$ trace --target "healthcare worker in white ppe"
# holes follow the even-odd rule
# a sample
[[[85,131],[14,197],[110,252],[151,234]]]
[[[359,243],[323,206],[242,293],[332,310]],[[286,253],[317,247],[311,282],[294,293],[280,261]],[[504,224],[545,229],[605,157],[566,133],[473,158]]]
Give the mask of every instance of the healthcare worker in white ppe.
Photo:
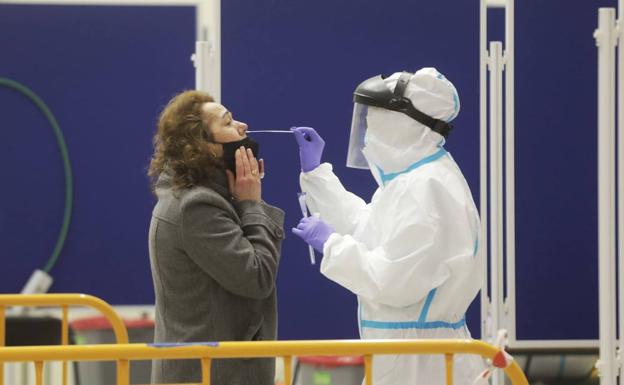
[[[359,304],[358,317],[360,334],[363,339],[396,339],[471,338],[463,316],[480,289],[482,267],[477,255],[479,232],[479,217],[468,186],[458,166],[443,146],[452,127],[449,123],[459,112],[459,99],[454,85],[434,68],[423,68],[415,73],[401,72],[388,77],[376,76],[361,83],[354,92],[354,111],[346,166],[370,169],[379,186],[369,203],[345,189],[328,163],[320,163],[325,142],[314,129],[306,127],[293,128],[300,152],[301,168],[300,183],[311,211],[318,214],[301,220],[293,232],[324,255],[320,268],[321,273],[357,295]],[[373,384],[445,385],[445,368],[443,355],[374,356],[373,367]],[[454,384],[471,384],[485,367],[478,356],[455,355]]]

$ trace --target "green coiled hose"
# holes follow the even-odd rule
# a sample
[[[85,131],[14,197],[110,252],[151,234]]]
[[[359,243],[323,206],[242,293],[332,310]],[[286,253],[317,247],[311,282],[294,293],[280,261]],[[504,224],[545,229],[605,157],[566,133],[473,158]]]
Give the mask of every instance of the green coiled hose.
[[[65,206],[62,225],[60,233],[53,251],[43,270],[44,272],[49,273],[52,268],[56,263],[58,259],[66,238],[71,218],[72,206],[73,199],[72,196],[73,185],[70,161],[64,138],[61,130],[56,120],[47,105],[31,90],[25,86],[13,80],[5,78],[0,78],[0,86],[4,86],[12,89],[24,95],[35,104],[44,115],[52,127],[55,135],[62,159],[65,177]]]

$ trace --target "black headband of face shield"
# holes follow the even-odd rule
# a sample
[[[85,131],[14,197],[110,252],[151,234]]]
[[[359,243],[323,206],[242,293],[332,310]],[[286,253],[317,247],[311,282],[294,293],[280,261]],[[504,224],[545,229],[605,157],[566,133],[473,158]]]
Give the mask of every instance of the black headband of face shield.
[[[354,102],[370,106],[378,107],[403,113],[415,120],[425,125],[445,138],[447,138],[453,126],[446,122],[432,117],[422,112],[413,106],[410,99],[404,96],[404,94],[410,79],[413,74],[405,71],[400,76],[393,92],[390,91],[384,82],[385,77],[381,75],[376,76],[365,81],[358,86],[354,93]]]

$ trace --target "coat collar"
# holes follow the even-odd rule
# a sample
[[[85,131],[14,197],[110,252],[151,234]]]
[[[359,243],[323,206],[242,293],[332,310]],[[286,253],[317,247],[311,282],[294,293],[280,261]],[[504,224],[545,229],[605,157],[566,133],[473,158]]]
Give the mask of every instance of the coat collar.
[[[225,170],[219,169],[214,173],[212,177],[204,186],[213,190],[230,202],[232,200],[232,196],[229,191],[227,176]],[[156,195],[159,196],[165,191],[162,190],[169,190],[173,189],[173,176],[174,172],[169,168],[165,168],[157,180],[155,187]]]

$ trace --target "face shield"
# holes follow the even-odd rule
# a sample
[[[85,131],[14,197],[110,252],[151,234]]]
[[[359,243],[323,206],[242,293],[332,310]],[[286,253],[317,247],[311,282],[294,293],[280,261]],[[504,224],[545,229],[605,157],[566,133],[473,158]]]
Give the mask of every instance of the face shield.
[[[384,81],[385,77],[379,75],[362,82],[356,89],[354,93],[354,107],[347,160],[347,167],[369,169],[368,164],[362,152],[365,144],[364,140],[367,128],[367,115],[369,106],[381,108],[402,113],[424,125],[446,138],[452,129],[452,125],[442,120],[434,118],[420,111],[414,106],[409,98],[405,96],[405,91],[413,73],[403,72],[397,82],[394,91],[390,90]]]
[[[365,144],[365,136],[367,128],[367,120],[368,106],[360,103],[355,103],[354,106],[348,151],[347,156],[347,167],[363,169],[369,169],[368,163],[362,152]]]

